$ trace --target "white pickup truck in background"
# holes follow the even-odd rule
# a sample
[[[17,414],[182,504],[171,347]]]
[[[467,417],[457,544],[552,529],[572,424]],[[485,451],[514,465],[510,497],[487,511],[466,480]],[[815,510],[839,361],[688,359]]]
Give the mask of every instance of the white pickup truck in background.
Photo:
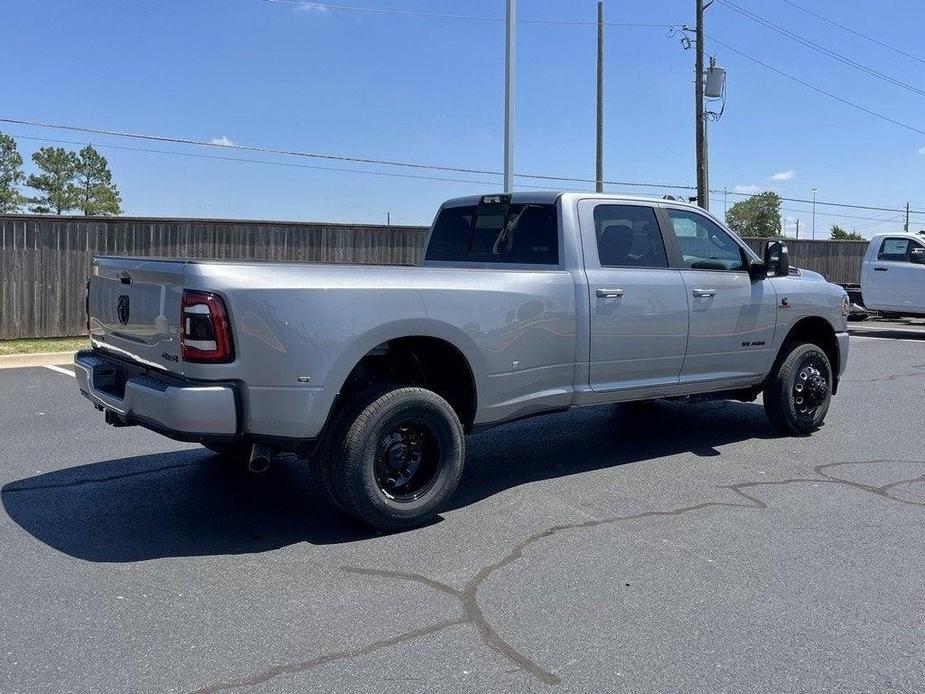
[[[925,317],[925,235],[906,233],[876,234],[869,243],[861,268],[861,285],[846,285],[852,305],[851,319],[863,320],[873,313],[888,317]]]

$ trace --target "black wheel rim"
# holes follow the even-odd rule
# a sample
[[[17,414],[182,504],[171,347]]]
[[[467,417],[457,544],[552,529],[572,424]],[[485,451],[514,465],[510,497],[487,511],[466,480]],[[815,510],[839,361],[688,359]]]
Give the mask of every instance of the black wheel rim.
[[[811,355],[800,364],[792,389],[791,395],[797,415],[803,418],[810,418],[814,417],[819,407],[825,402],[829,392],[828,369],[823,359],[817,355]]]
[[[440,471],[442,450],[437,432],[429,422],[418,418],[410,418],[401,421],[384,433],[378,443],[375,458],[375,479],[380,492],[388,498],[400,503],[409,503],[421,498],[434,486]]]

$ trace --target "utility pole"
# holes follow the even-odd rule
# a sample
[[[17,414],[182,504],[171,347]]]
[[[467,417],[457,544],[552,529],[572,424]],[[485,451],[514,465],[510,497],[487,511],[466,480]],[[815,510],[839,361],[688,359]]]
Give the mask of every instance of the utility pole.
[[[698,205],[705,210],[709,210],[709,179],[708,172],[706,119],[704,109],[704,0],[695,0],[696,4],[695,75],[695,96],[696,106],[695,110],[696,128],[696,160]]]
[[[727,188],[725,185],[723,189],[724,211],[724,216],[728,213],[727,192]]]
[[[598,43],[597,66],[597,120],[596,143],[596,193],[604,193],[604,155],[603,151],[604,143],[604,19],[603,0],[598,1]]]
[[[905,213],[904,232],[907,233],[909,232],[909,224],[910,208],[910,204],[908,201],[905,206]]]
[[[799,240],[800,221],[798,217],[796,220],[796,239]]]
[[[391,225],[390,218],[390,211],[386,211],[387,222],[387,226],[389,226]]]
[[[813,195],[812,216],[812,228],[811,235],[812,240],[815,240],[815,226],[816,204],[816,198],[817,188],[813,186],[812,191]]]
[[[505,65],[505,106],[503,182],[504,192],[513,192],[514,158],[514,119],[515,95],[516,19],[516,0],[507,0],[506,13],[506,42]]]

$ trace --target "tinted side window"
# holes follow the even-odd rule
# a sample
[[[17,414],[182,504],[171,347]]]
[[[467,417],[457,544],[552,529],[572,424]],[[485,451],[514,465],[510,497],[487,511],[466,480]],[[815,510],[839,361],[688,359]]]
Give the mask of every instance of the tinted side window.
[[[892,239],[888,238],[883,240],[877,256],[878,260],[885,261],[906,262],[910,262],[910,250],[911,242],[907,239]]]
[[[744,252],[728,233],[708,218],[693,211],[673,209],[669,208],[667,212],[682,255],[683,267],[693,269],[722,270],[743,270],[745,266],[745,257]]]
[[[553,265],[558,265],[558,224],[556,207],[552,205],[528,204],[511,204],[506,219],[498,215],[478,216],[476,206],[451,207],[442,210],[435,221],[426,255],[426,260],[443,261]]]
[[[624,267],[667,268],[668,264],[664,244],[657,221],[654,209],[649,207],[628,205],[597,205],[594,210],[594,218],[598,252],[601,265],[607,267]]]

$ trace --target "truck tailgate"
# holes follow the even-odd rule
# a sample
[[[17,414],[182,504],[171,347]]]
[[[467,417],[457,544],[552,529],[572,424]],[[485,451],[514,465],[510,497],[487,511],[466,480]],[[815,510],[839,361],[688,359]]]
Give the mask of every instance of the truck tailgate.
[[[97,346],[157,368],[177,373],[181,371],[179,326],[186,261],[137,258],[98,257],[93,260],[88,291],[88,311],[90,336]]]

